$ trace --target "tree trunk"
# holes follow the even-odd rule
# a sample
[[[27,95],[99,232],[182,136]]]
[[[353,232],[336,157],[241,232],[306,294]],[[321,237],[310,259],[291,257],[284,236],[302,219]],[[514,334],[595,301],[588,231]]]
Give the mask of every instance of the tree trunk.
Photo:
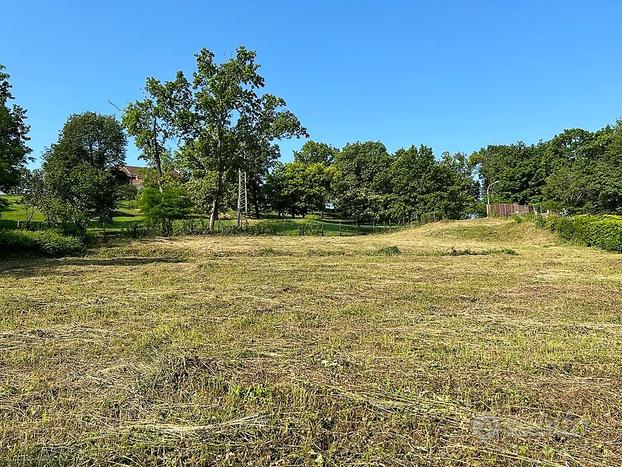
[[[160,193],[163,193],[162,179],[163,175],[161,159],[159,145],[157,139],[157,134],[158,130],[157,125],[157,118],[154,118],[153,126],[153,130],[154,138],[153,136],[154,152],[154,160],[158,176],[158,186]]]

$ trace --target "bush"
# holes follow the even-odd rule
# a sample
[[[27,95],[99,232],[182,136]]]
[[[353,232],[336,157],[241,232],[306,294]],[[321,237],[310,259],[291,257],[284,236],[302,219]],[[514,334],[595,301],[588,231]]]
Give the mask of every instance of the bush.
[[[4,230],[0,232],[0,253],[6,254],[21,253],[29,253],[46,256],[54,257],[76,255],[84,253],[84,245],[78,238],[64,235],[52,230],[36,231],[14,230]]]
[[[586,227],[587,243],[607,250],[622,252],[622,219],[610,218],[606,217],[602,219],[591,223]]]
[[[138,195],[138,189],[134,185],[127,183],[119,183],[117,186],[117,195],[119,200],[131,201],[135,201]]]
[[[184,186],[178,183],[173,183],[166,186],[162,192],[157,188],[152,186],[147,186],[142,189],[137,199],[139,208],[149,223],[153,225],[160,225],[165,236],[173,233],[172,221],[178,219],[182,219],[189,216],[192,203],[190,198]]]
[[[286,220],[263,220],[249,225],[246,231],[249,235],[284,235],[296,229],[297,225],[295,222]]]
[[[577,216],[554,218],[537,224],[540,226],[547,226],[552,230],[558,233],[560,237],[567,240],[576,242],[590,246],[595,246],[606,250],[622,252],[622,217],[618,216],[594,216],[581,215]]]
[[[401,253],[400,249],[396,246],[385,246],[369,252],[369,255],[376,256],[392,256],[397,255]]]

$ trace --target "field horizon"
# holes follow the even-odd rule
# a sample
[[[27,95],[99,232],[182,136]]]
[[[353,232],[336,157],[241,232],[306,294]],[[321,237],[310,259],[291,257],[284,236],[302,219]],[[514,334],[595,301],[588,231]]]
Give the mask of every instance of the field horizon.
[[[531,223],[504,219],[439,222],[377,235],[346,237],[281,236],[277,237],[212,236],[147,239],[91,250],[85,257],[48,259],[6,259],[0,266],[0,465],[90,465],[94,464],[169,465],[200,464],[233,465],[360,465],[465,464],[620,465],[622,458],[620,407],[622,403],[622,255],[570,244]]]

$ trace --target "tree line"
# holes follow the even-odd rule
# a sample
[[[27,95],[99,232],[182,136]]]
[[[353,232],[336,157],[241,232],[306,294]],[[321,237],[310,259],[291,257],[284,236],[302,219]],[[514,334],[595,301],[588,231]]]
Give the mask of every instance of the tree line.
[[[303,216],[309,212],[321,211],[328,205],[343,216],[356,222],[407,222],[418,220],[423,213],[437,212],[440,217],[452,219],[464,218],[474,210],[480,187],[473,177],[466,155],[460,153],[453,155],[446,153],[438,160],[430,147],[423,146],[400,149],[391,155],[381,142],[359,142],[348,144],[340,149],[319,142],[307,141],[300,151],[295,152],[293,163],[280,164],[265,177],[266,206],[277,212]]]
[[[170,222],[192,212],[208,214],[210,230],[221,213],[236,206],[239,172],[245,173],[251,212],[258,217],[265,210],[284,216],[304,216],[312,212],[332,211],[355,222],[410,222],[432,211],[442,218],[457,219],[483,214],[484,193],[491,191],[493,201],[529,203],[548,209],[590,213],[622,212],[622,121],[594,132],[578,129],[566,130],[550,140],[531,145],[520,143],[489,146],[470,155],[445,153],[438,157],[425,145],[409,147],[390,153],[380,141],[354,142],[339,148],[309,139],[287,164],[280,162],[280,139],[310,136],[297,117],[287,107],[284,99],[262,91],[265,85],[254,52],[240,46],[233,58],[217,63],[214,54],[205,48],[196,55],[196,69],[189,78],[179,70],[169,82],[147,77],[143,97],[127,105],[121,118],[89,112],[69,116],[56,141],[44,151],[42,169],[30,172],[24,169],[30,158],[25,110],[14,103],[7,74],[0,67],[0,191],[22,190],[25,204],[43,212],[50,223],[83,232],[92,219],[110,223],[120,199],[134,196],[130,187],[119,178],[118,166],[124,165],[128,134],[132,138],[150,169],[138,198],[140,207],[150,221],[162,223],[163,231],[170,227]]]
[[[549,140],[530,145],[519,142],[511,145],[491,145],[472,154],[470,160],[478,174],[484,189],[490,185],[494,201],[527,203],[560,212],[591,214],[622,213],[622,120],[594,132],[581,129],[568,129]]]

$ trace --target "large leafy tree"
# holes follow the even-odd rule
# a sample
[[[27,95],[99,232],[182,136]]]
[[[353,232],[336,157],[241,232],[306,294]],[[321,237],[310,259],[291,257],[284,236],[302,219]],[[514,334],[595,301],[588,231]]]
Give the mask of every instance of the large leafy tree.
[[[262,201],[262,189],[270,169],[274,167],[280,155],[280,147],[273,141],[286,137],[297,136],[308,136],[306,131],[292,112],[285,110],[286,102],[282,99],[269,94],[264,94],[259,99],[259,104],[257,111],[248,113],[243,116],[239,126],[239,137],[241,149],[241,154],[237,161],[238,169],[246,173],[249,193],[257,217],[259,217],[259,208]]]
[[[391,192],[392,196],[390,206],[390,217],[396,219],[416,219],[423,213],[435,210],[436,199],[441,178],[441,174],[436,162],[431,148],[424,146],[417,147],[412,146],[407,149],[401,149],[396,152],[390,168]]]
[[[26,123],[26,111],[16,104],[10,105],[9,101],[14,99],[9,81],[9,75],[4,72],[5,67],[0,64],[0,191],[6,191],[12,189],[18,184],[20,174],[26,163],[31,149],[27,146],[29,127]]]
[[[163,84],[158,80],[151,77],[146,80],[145,89],[146,97],[142,100],[137,100],[126,107],[122,120],[124,126],[130,135],[134,137],[136,146],[141,150],[140,157],[156,170],[157,176],[157,187],[163,193],[164,172],[163,168],[169,154],[167,145],[176,134],[174,110],[176,106],[188,103],[188,95],[182,94],[186,83],[184,77],[179,75],[177,80]]]
[[[183,143],[182,162],[197,186],[211,187],[210,229],[213,229],[227,189],[227,183],[238,169],[248,169],[255,168],[257,172],[263,171],[267,161],[275,154],[275,148],[268,148],[273,141],[287,137],[307,134],[298,120],[291,112],[284,110],[285,101],[269,94],[260,95],[259,91],[264,85],[264,79],[258,72],[255,52],[240,46],[232,59],[217,64],[213,53],[203,48],[196,56],[197,68],[190,83],[179,71],[176,82],[164,84],[170,86],[175,97],[169,101],[171,119]],[[209,180],[208,184],[195,182],[198,180]]]
[[[354,220],[359,223],[365,221],[376,220],[384,216],[383,205],[385,196],[390,193],[389,182],[390,178],[389,169],[391,165],[391,157],[382,143],[378,142],[357,142],[345,146],[336,156],[334,165],[337,173],[335,177],[334,192],[334,202],[336,209],[346,217]]]
[[[513,202],[524,203],[540,201],[546,176],[541,174],[542,146],[529,146],[520,142],[512,145],[491,145],[473,154],[470,159],[470,163],[477,169],[484,191],[493,183],[495,183],[493,200],[503,202]]]
[[[456,219],[464,217],[474,205],[477,188],[471,176],[471,171],[465,155],[461,154],[452,155],[445,153],[440,160],[436,159],[431,148],[423,145],[398,150],[393,159],[390,170],[391,194],[386,198],[390,201],[386,205],[388,215],[391,219],[409,221],[418,219],[423,214],[433,212],[437,213],[444,218]]]
[[[70,116],[59,134],[59,139],[45,152],[43,167],[46,190],[49,200],[44,204],[48,219],[66,224],[71,223],[83,231],[91,219],[97,218],[103,222],[111,221],[116,205],[117,193],[113,171],[118,166],[124,163],[125,158],[126,138],[121,125],[113,116],[103,115],[91,112]]]
[[[470,163],[466,154],[462,153],[457,153],[452,155],[448,153],[444,153],[439,163],[439,165],[442,175],[440,209],[445,218],[454,219],[460,219],[465,217],[474,212],[479,196],[480,188],[480,184],[474,180],[473,173],[473,168]]]
[[[294,151],[294,161],[305,164],[318,163],[329,165],[333,163],[338,152],[338,149],[328,144],[310,140],[305,142],[305,143],[299,151]]]
[[[580,213],[591,213],[622,212],[622,152],[620,146],[622,142],[622,134],[620,121],[613,127],[606,127],[594,133],[579,129],[566,130],[549,141],[546,162],[551,168],[545,187],[546,204],[554,209]]]
[[[323,211],[330,196],[330,192],[335,173],[335,169],[320,163],[313,163],[305,164],[298,162],[286,164],[279,164],[276,169],[269,174],[266,185],[269,202],[273,209],[280,214],[287,211],[291,216],[300,215],[304,216],[310,212],[317,211]]]

